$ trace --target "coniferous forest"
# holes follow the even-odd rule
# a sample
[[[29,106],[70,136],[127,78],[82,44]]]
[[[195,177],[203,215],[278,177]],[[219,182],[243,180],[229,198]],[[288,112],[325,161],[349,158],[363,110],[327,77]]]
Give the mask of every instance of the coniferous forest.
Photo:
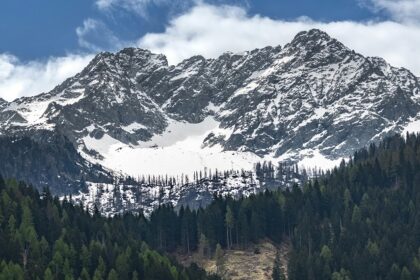
[[[190,253],[196,250],[207,256],[213,256],[217,249],[246,248],[266,238],[278,244],[287,237],[293,244],[288,267],[289,279],[418,279],[420,275],[420,135],[391,136],[380,143],[356,152],[350,160],[331,171],[300,186],[296,185],[288,189],[262,193],[238,200],[218,197],[205,209],[192,210],[182,207],[177,213],[171,205],[162,205],[147,218],[142,215],[127,214],[111,218],[102,218],[97,211],[93,215],[68,201],[60,202],[46,191],[41,194],[21,183],[0,181],[1,196],[0,201],[0,279],[207,279],[216,277],[207,275],[195,265],[184,269],[168,256],[174,252]]]
[[[0,179],[0,279],[132,279],[218,279],[206,275],[204,271],[193,265],[188,268],[183,268],[167,257],[153,250],[144,242],[143,233],[148,226],[143,219],[129,215],[110,219],[106,219],[96,212],[92,215],[78,206],[73,206],[69,201],[60,202],[57,198],[53,198],[47,189],[40,195],[36,190],[21,183]]]

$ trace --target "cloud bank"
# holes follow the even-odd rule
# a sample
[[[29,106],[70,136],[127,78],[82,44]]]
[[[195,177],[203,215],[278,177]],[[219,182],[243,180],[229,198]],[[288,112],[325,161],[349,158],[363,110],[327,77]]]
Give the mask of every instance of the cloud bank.
[[[110,50],[114,51],[123,48],[124,45],[128,44],[119,39],[107,26],[104,22],[95,19],[89,18],[83,21],[83,25],[76,28],[76,34],[78,39],[78,43],[81,47],[86,49],[92,52],[99,52],[103,50]]]
[[[142,47],[167,56],[170,63],[175,64],[186,58],[199,54],[209,58],[216,57],[227,51],[240,52],[268,46],[284,45],[292,40],[296,33],[313,28],[318,28],[325,31],[342,42],[350,48],[366,56],[377,56],[385,58],[391,65],[408,68],[420,77],[420,61],[418,57],[420,42],[420,23],[414,19],[419,18],[420,0],[368,0],[373,9],[382,10],[390,14],[392,20],[384,21],[358,22],[351,21],[319,22],[303,17],[292,21],[276,20],[258,15],[250,16],[243,7],[224,5],[211,5],[200,2],[184,13],[173,18],[167,25],[163,32],[147,34],[135,42],[124,42],[111,32],[104,23],[93,19],[88,19],[76,30],[80,46],[93,52],[97,52],[106,49],[116,50],[127,45]],[[11,54],[0,54],[0,97],[10,100],[23,96],[33,95],[50,90],[64,80],[80,71],[94,55],[69,55],[65,57],[51,58],[44,61],[33,61],[24,63]],[[149,4],[155,0],[98,0],[103,9],[131,3],[142,5]]]
[[[159,53],[163,53],[167,56],[170,63],[176,63],[193,55],[198,54],[208,57],[216,57],[227,51],[240,52],[270,45],[284,45],[292,40],[296,33],[313,28],[318,28],[325,31],[342,42],[350,48],[367,56],[379,56],[384,58],[393,65],[408,68],[420,76],[420,62],[417,58],[420,44],[420,25],[408,24],[396,21],[368,22],[339,21],[335,22],[317,22],[304,17],[291,21],[275,20],[257,15],[249,16],[244,8],[229,6],[215,6],[202,4],[195,7],[188,12],[172,20],[163,33],[155,33],[147,34],[138,41],[139,46]]]
[[[125,10],[134,12],[144,17],[148,16],[147,15],[147,7],[151,4],[156,1],[166,1],[164,0],[97,0],[95,3],[98,8],[103,11],[109,11],[117,9],[123,9]]]
[[[48,91],[52,89],[67,78],[73,76],[86,66],[93,57],[92,55],[69,55],[65,57],[61,57],[51,58],[45,61],[33,61],[24,63],[14,56],[9,54],[0,54],[0,97],[6,100],[11,101],[19,97],[33,95]]]
[[[375,11],[383,11],[387,13],[395,20],[399,22],[403,22],[411,24],[418,24],[420,21],[420,0],[370,0],[371,8]]]
[[[136,14],[144,18],[150,18],[148,13],[151,6],[165,7],[169,7],[174,10],[184,9],[192,5],[201,1],[202,0],[96,0],[95,3],[99,10],[112,13],[122,11]]]

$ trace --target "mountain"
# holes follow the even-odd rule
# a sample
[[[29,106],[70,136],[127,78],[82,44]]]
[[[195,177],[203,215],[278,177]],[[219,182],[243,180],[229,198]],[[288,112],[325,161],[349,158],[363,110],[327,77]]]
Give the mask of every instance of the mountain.
[[[39,131],[35,134],[28,136],[4,136],[0,137],[0,153],[1,157],[0,166],[3,175],[4,173],[9,178],[17,178],[38,187],[39,189],[52,186],[54,193],[68,193],[70,189],[74,192],[87,189],[84,182],[88,181],[108,183],[112,183],[112,172],[97,164],[92,164],[80,155],[76,150],[71,142],[64,136],[60,134],[47,131]]]
[[[393,67],[380,58],[362,56],[320,30],[300,32],[289,44],[282,47],[268,47],[239,54],[226,53],[215,59],[194,56],[176,65],[169,65],[165,56],[141,49],[129,48],[114,54],[106,52],[98,54],[83,71],[59,85],[50,92],[31,97],[24,97],[11,102],[0,101],[0,132],[2,137],[27,138],[36,143],[55,145],[54,136],[45,140],[44,134],[58,135],[72,145],[58,145],[56,152],[61,153],[61,149],[77,158],[79,172],[64,177],[71,178],[79,186],[86,181],[108,184],[112,176],[101,175],[119,172],[135,178],[145,175],[193,176],[194,171],[206,169],[233,170],[252,170],[256,162],[266,160],[296,163],[310,167],[317,165],[323,168],[330,167],[360,148],[394,134],[416,129],[420,104],[419,79],[407,69]],[[66,184],[67,190],[60,187],[60,179],[51,180],[53,173],[47,181],[54,191],[60,194],[74,192],[80,188]],[[32,176],[24,177],[31,183],[38,186],[47,184]],[[91,170],[90,165],[96,166],[98,170]],[[56,177],[63,177],[58,169]],[[20,174],[11,172],[5,176]],[[57,166],[69,164],[64,162]]]

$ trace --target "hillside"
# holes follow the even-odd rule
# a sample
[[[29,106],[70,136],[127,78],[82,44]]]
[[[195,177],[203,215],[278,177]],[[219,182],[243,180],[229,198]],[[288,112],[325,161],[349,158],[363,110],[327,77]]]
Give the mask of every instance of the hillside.
[[[115,218],[111,220],[103,218],[97,212],[92,216],[80,207],[76,207],[66,201],[62,203],[47,191],[41,194],[32,188],[15,181],[4,182],[0,177],[0,279],[141,279],[218,279],[208,275],[196,267],[184,268],[165,256],[149,248],[142,235],[146,221],[140,216],[129,216]]]
[[[199,251],[213,258],[218,255],[216,247],[220,246],[226,250],[242,250],[267,238],[276,244],[282,244],[285,236],[290,239],[292,244],[288,267],[288,279],[400,279],[415,279],[420,276],[418,248],[420,247],[419,238],[419,210],[417,206],[420,196],[420,136],[408,135],[404,138],[399,136],[387,138],[378,145],[372,145],[355,153],[351,160],[328,173],[300,187],[296,185],[290,189],[263,193],[236,200],[217,198],[206,208],[195,211],[181,208],[179,213],[167,206],[161,206],[151,214],[150,223],[153,234],[149,243],[158,248],[170,251],[180,251],[185,253]]]
[[[19,98],[11,102],[3,102],[0,109],[0,133],[4,141],[29,138],[32,143],[25,161],[29,168],[37,166],[37,153],[31,150],[44,145],[45,157],[57,158],[58,169],[50,169],[48,176],[41,177],[27,172],[28,168],[19,170],[12,158],[4,176],[23,179],[41,189],[48,184],[54,194],[77,194],[83,182],[112,184],[113,178],[121,173],[136,179],[143,176],[193,177],[195,172],[210,170],[251,171],[256,163],[271,160],[276,167],[279,161],[299,164],[308,167],[331,168],[360,148],[397,133],[418,129],[419,97],[419,80],[407,69],[393,67],[380,58],[365,57],[348,48],[324,32],[315,29],[297,34],[293,40],[284,46],[268,47],[237,54],[227,53],[215,59],[194,56],[176,65],[168,65],[165,56],[141,49],[130,48],[114,53],[103,52],[97,55],[85,69],[48,92],[36,96]],[[74,154],[68,159],[55,157],[57,154]],[[67,145],[55,142],[64,138]],[[0,158],[10,159],[7,154],[0,154]],[[96,171],[89,168],[93,165],[97,166]]]
[[[235,260],[253,260],[247,249],[260,244],[262,240],[269,240],[281,248],[290,240],[287,271],[288,279],[410,279],[420,277],[419,235],[420,213],[417,205],[420,198],[420,135],[408,135],[404,138],[399,136],[387,138],[378,145],[372,145],[355,153],[349,162],[301,186],[296,185],[288,189],[261,193],[237,199],[216,197],[208,207],[195,210],[182,207],[177,212],[171,205],[161,205],[146,218],[142,215],[127,214],[106,219],[101,217],[97,211],[91,216],[84,210],[66,201],[61,202],[46,191],[42,195],[21,183],[0,181],[1,198],[0,203],[0,244],[3,249],[0,253],[1,271],[8,278],[15,276],[19,279],[26,273],[48,277],[72,275],[123,275],[136,272],[148,279],[205,279],[205,274],[195,266],[185,269],[153,251],[188,255],[197,253],[216,262],[218,272],[233,273],[238,264]],[[271,265],[267,264],[263,270],[266,276]],[[159,267],[151,266],[155,260]],[[139,252],[138,259],[134,252]]]

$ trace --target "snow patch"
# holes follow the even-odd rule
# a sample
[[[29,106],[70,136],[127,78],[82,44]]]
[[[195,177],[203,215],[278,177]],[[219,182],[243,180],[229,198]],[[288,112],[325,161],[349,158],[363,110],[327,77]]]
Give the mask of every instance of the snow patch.
[[[89,136],[84,137],[83,140],[88,149],[93,149],[100,153],[104,158],[100,163],[106,167],[113,170],[117,170],[133,176],[138,176],[146,174],[151,175],[165,175],[176,176],[181,174],[192,176],[195,171],[205,169],[203,168],[225,170],[252,170],[255,163],[265,160],[251,152],[223,151],[222,147],[218,145],[211,147],[203,147],[203,142],[210,132],[219,135],[225,135],[231,132],[219,127],[219,123],[212,117],[207,117],[202,123],[194,124],[171,120],[168,127],[162,134],[153,136],[151,140],[143,142],[136,146],[132,146],[124,144],[106,134],[100,139],[96,139]]]
[[[333,160],[327,158],[323,155],[317,150],[309,150],[311,151],[306,151],[308,152],[303,159],[299,161],[298,165],[300,168],[304,168],[308,170],[315,169],[320,169],[325,171],[328,170],[332,169],[335,167],[339,166],[339,165],[343,159],[344,158],[340,158]],[[300,153],[305,154],[305,150]]]
[[[405,127],[403,131],[403,134],[410,133],[419,133],[420,131],[420,120],[412,120],[412,121],[408,123]]]
[[[147,130],[147,127],[142,124],[135,122],[131,124],[126,126],[122,126],[121,128],[126,131],[130,133],[133,133],[138,130],[143,129]]]

